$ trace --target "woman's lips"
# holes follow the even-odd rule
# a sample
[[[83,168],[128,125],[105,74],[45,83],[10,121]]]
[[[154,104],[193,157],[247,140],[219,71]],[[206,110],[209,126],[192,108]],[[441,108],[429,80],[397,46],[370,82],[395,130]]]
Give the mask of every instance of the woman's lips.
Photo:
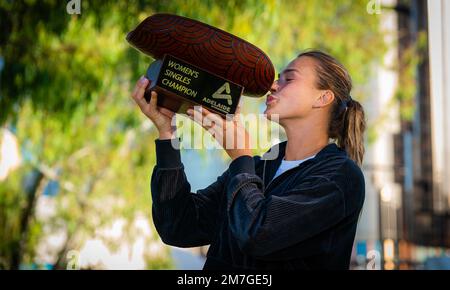
[[[269,105],[274,103],[278,101],[278,98],[273,96],[274,95],[269,95],[266,100],[266,105]]]

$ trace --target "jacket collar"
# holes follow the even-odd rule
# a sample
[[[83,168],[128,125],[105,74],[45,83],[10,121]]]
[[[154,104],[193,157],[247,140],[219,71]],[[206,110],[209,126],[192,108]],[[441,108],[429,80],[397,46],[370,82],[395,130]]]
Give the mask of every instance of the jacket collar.
[[[287,143],[287,140],[277,144],[272,147],[263,155],[261,159],[264,160],[264,165],[263,176],[264,182],[266,186],[274,176],[282,161],[285,155],[285,151]],[[317,162],[326,159],[330,156],[334,156],[339,155],[345,156],[347,155],[345,151],[337,146],[335,143],[330,143],[323,148],[318,152],[314,158],[310,159],[313,162]],[[272,155],[272,154],[277,154],[275,160]]]

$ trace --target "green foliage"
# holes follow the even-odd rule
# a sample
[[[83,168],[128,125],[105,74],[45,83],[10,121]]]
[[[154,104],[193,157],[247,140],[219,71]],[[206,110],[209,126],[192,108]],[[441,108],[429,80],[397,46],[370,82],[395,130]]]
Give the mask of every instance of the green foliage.
[[[0,184],[0,268],[9,268],[12,251],[20,242],[24,243],[21,259],[23,263],[35,263],[36,246],[47,234],[62,230],[67,237],[63,247],[53,253],[55,267],[65,267],[67,251],[80,248],[86,240],[97,236],[99,228],[110,225],[118,218],[126,219],[126,230],[120,241],[108,240],[108,247],[115,250],[121,241],[132,242],[139,234],[130,229],[137,214],[144,214],[150,218],[151,203],[149,189],[149,177],[155,162],[153,142],[156,135],[150,122],[145,119],[129,97],[135,81],[144,72],[151,59],[131,48],[125,41],[125,35],[143,19],[156,12],[169,12],[194,18],[222,28],[243,38],[262,48],[271,58],[279,70],[301,51],[308,48],[318,48],[326,50],[338,58],[349,68],[357,87],[366,83],[370,75],[370,66],[380,58],[385,48],[379,31],[379,16],[366,14],[366,1],[310,1],[274,0],[214,1],[210,0],[138,1],[94,1],[82,0],[82,15],[74,16],[66,14],[66,1],[44,0],[40,1],[0,1],[0,57],[4,59],[4,66],[0,76],[0,124],[14,128],[25,158],[22,167]],[[36,200],[42,199],[42,193],[48,182],[57,180],[61,189],[54,199],[57,210],[50,220],[41,219],[32,214],[26,236],[20,224],[20,216],[27,204],[23,187],[24,178],[32,169],[44,172],[44,178],[36,192]],[[165,248],[159,257],[147,256],[147,267],[152,268],[173,267]],[[261,102],[246,101],[244,112],[258,112]],[[363,92],[357,90],[356,98],[363,98]],[[153,242],[160,243],[154,232]]]

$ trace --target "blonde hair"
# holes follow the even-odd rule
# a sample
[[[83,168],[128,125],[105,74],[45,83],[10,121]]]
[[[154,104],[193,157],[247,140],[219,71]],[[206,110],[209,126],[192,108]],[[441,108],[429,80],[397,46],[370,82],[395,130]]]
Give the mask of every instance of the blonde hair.
[[[362,164],[364,152],[364,133],[366,126],[364,110],[361,104],[351,98],[350,93],[352,86],[352,81],[348,72],[344,66],[333,57],[321,51],[315,50],[309,50],[298,55],[298,57],[304,56],[313,58],[316,62],[317,82],[317,88],[323,90],[331,90],[335,96],[335,100],[330,111],[330,120],[328,132],[329,137],[335,140],[338,146],[346,151],[350,158],[355,161],[358,165]]]

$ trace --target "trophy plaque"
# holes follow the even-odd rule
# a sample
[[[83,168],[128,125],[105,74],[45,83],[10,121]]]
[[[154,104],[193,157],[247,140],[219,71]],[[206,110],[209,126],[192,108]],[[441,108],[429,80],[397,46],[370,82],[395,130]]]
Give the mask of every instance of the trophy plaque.
[[[158,105],[179,113],[185,113],[188,108],[196,105],[200,105],[223,117],[227,114],[234,114],[242,94],[249,97],[261,97],[269,91],[274,80],[275,70],[268,56],[258,48],[244,40],[222,30],[195,20],[171,14],[155,14],[145,19],[132,31],[128,33],[127,40],[130,44],[145,54],[156,60],[148,68],[146,76],[151,82],[144,96],[148,102],[151,96],[150,91],[158,92]]]

